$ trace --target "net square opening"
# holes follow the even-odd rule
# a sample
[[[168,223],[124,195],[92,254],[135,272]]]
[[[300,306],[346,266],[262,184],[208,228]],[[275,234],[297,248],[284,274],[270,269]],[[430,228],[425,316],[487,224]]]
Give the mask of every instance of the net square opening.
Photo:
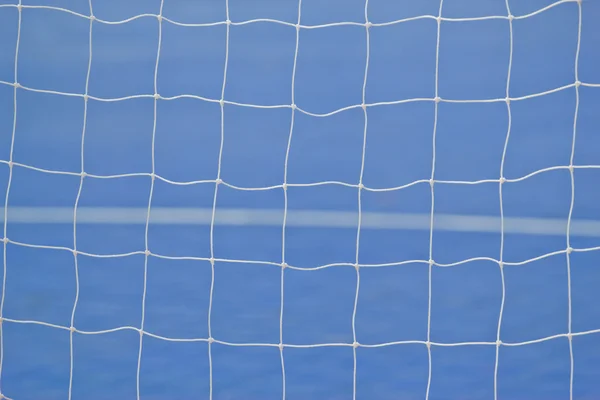
[[[376,265],[380,264],[404,262],[410,260],[429,260],[431,193],[429,184],[423,183],[397,190],[377,192],[362,190],[362,199],[363,219],[361,225],[359,260],[360,264]]]
[[[27,247],[8,243],[6,250],[6,288],[3,315],[9,318],[45,322],[67,327],[71,325],[71,316],[76,294],[75,264],[73,254],[68,251]]]
[[[30,398],[68,398],[70,361],[69,338],[69,331],[33,324],[20,324],[3,321],[3,368],[2,373],[4,382],[2,389],[3,395],[12,398],[23,396]]]
[[[323,2],[319,0],[304,0],[302,3],[302,18],[301,23],[305,25],[318,25],[345,22],[352,22],[365,23],[365,0],[331,0],[327,2]]]
[[[221,113],[219,105],[193,99],[182,98],[182,99],[158,102],[158,114],[155,141],[155,166],[157,174],[172,181],[181,182],[189,182],[201,180],[214,180],[218,174],[219,153],[221,138]]]
[[[89,15],[90,11],[89,2],[85,1],[61,0],[46,0],[44,3],[45,6],[56,7],[65,9],[69,11],[73,11],[85,15]],[[21,3],[23,5],[30,5],[37,6],[41,4],[35,0],[22,0]],[[19,1],[11,0],[2,0],[0,3],[13,4],[17,4]]]
[[[334,184],[326,185],[288,188],[288,210],[285,233],[285,260],[288,264],[301,268],[313,268],[334,263],[356,263],[356,237],[358,225],[358,189]]]
[[[424,263],[410,263],[408,264],[385,267],[360,267],[360,286],[356,320],[357,340],[362,344],[377,344],[407,340],[427,340],[428,288],[428,265]],[[370,350],[360,350],[369,355]],[[385,347],[393,352],[392,347]]]
[[[161,56],[159,65],[158,82],[158,89],[161,96],[168,97],[182,95],[194,95],[212,99],[221,99],[223,75],[225,64],[226,42],[226,26],[222,25],[206,27],[195,27],[175,25],[171,23],[163,23],[162,28]]]
[[[597,49],[596,45],[600,40],[600,27],[594,22],[596,16],[600,10],[598,3],[587,2],[583,4],[579,3],[582,8],[581,21],[581,29],[582,31],[580,52],[579,73],[580,80],[584,82],[596,83],[600,83],[600,72],[595,64],[597,63]]]
[[[39,8],[28,8],[22,10],[21,30],[19,47],[18,66],[18,80],[21,85],[36,89],[52,90],[62,92],[83,94],[85,90],[89,58],[89,34],[90,26],[89,21],[71,14],[55,10]],[[43,65],[43,73],[39,70]],[[13,82],[14,78],[8,81]]]
[[[564,254],[560,254],[517,266],[505,266],[504,270],[506,290],[506,296],[501,329],[501,339],[506,342],[519,342],[547,337],[558,334],[565,334],[568,330],[568,282],[566,258]]]
[[[466,345],[467,346],[447,347],[436,346],[431,349],[432,359],[432,376],[430,396],[434,398],[469,398],[478,399],[494,397],[494,370],[495,350],[494,346],[488,346]]]
[[[86,173],[100,175],[112,175],[130,173],[150,173],[152,169],[152,148],[153,122],[154,118],[160,119],[160,115],[154,115],[154,99],[141,98],[114,102],[102,102],[91,100],[88,107],[87,123],[84,152],[84,165]]]
[[[78,207],[77,236],[78,250],[93,254],[110,255],[141,251],[145,251],[145,230],[151,183],[151,178],[144,176],[128,177],[102,179],[87,177],[84,181]],[[72,226],[68,227],[72,230]]]
[[[6,161],[10,160],[10,153],[14,122],[14,88],[10,86],[0,84],[0,104],[5,105],[0,108],[0,159]]]
[[[244,398],[257,399],[278,398],[282,396],[282,374],[279,348],[273,347],[237,347],[219,344],[213,344],[212,348],[213,362],[213,396],[217,398]]]
[[[148,265],[145,318],[145,330],[161,336],[178,339],[182,338],[187,339],[208,338],[208,329],[207,325],[211,282],[211,267],[208,261],[181,259],[174,260],[155,257],[149,257]]]
[[[282,190],[278,189],[269,190],[249,191],[234,189],[221,184],[218,189],[214,231],[214,257],[223,259],[262,261],[280,263],[282,252],[283,199]]]
[[[289,137],[291,122],[291,109],[259,109],[248,107],[226,106],[224,112],[224,126],[223,151],[221,165],[221,178],[228,183],[244,187],[262,187],[283,184],[284,166]]]
[[[142,314],[142,307],[144,284],[144,255],[134,255],[123,257],[102,258],[83,255],[78,255],[79,295],[75,316],[74,326],[81,330],[88,331],[94,331],[110,329],[127,326],[140,327]]]
[[[600,209],[598,205],[600,201],[600,192],[598,192],[598,182],[600,182],[600,169],[576,169],[574,172],[574,193],[573,212],[571,218],[571,225],[569,231],[570,247],[582,249],[591,248],[600,246],[600,213]]]
[[[587,335],[573,337],[573,354],[574,360],[578,360],[574,363],[573,394],[573,398],[593,398],[600,390],[600,384],[597,379],[600,373],[600,336],[596,333]]]
[[[212,335],[219,340],[235,343],[279,343],[279,328],[281,280],[281,267],[261,264],[238,262],[223,262],[217,261],[215,265],[213,304],[211,319]]]
[[[465,22],[442,21],[441,28],[439,51],[439,96],[444,99],[461,100],[476,100],[502,98],[506,98],[506,83],[510,55],[509,24],[503,20],[477,20]]]
[[[600,329],[600,308],[596,306],[600,300],[600,294],[597,289],[600,284],[600,270],[598,267],[600,264],[600,250],[585,252],[575,252],[570,255],[571,271],[571,277],[572,323],[572,332],[581,332]]]
[[[585,164],[600,166],[600,154],[597,150],[600,145],[600,140],[597,133],[598,131],[597,127],[600,126],[600,115],[597,111],[600,103],[600,92],[599,88],[579,87],[580,100],[577,118],[575,150],[574,163],[578,165],[587,165]],[[573,112],[572,117],[576,116]]]
[[[149,221],[148,238],[148,247],[152,253],[165,256],[210,258],[210,227],[212,219],[215,183],[203,183],[188,185],[177,185],[157,179],[155,181]]]
[[[496,259],[500,257],[501,229],[499,187],[498,183],[463,184],[443,183],[437,183],[434,188],[435,202],[432,251],[434,261],[441,263],[453,263],[477,257],[485,257]]]
[[[320,347],[316,348],[294,348],[286,349],[284,353],[286,374],[286,394],[290,399],[323,398],[351,398],[353,394],[353,352],[351,347]]]
[[[509,346],[500,347],[498,375],[498,397],[512,397],[521,396],[525,398],[539,398],[543,399],[554,398],[565,398],[569,397],[570,366],[569,347],[568,339],[563,337],[542,342],[513,347]],[[539,366],[546,366],[544,369]]]
[[[163,4],[163,16],[178,22],[192,24],[221,22],[227,20],[226,11],[226,3],[222,2],[198,2],[195,0],[180,0],[178,1],[165,1]],[[231,1],[229,1],[229,8],[232,8]]]
[[[367,103],[399,101],[416,98],[435,98],[435,73],[437,30],[437,24],[435,20],[429,19],[421,19],[412,21],[383,26],[378,26],[370,28],[370,55],[367,85]]]
[[[512,125],[507,150],[504,173],[506,178],[519,178],[529,174],[546,168],[569,165],[573,138],[573,125],[575,113],[576,97],[575,89],[571,88],[543,96],[521,101],[511,102]]]
[[[496,339],[502,295],[502,285],[500,271],[497,263],[488,261],[474,261],[450,267],[433,267],[432,276],[431,340],[435,342],[451,343],[466,342],[494,342]]]
[[[327,181],[338,181],[356,184],[360,178],[364,132],[364,115],[363,110],[356,108],[322,118],[307,115],[299,112],[295,113],[294,125],[288,164],[288,183],[309,183]]]
[[[12,240],[23,243],[38,245],[57,246],[68,248],[73,248],[73,208],[80,184],[80,176],[47,173],[15,165],[13,170],[8,201],[7,237]],[[8,181],[5,186],[1,190],[6,191]]]
[[[369,107],[368,113],[367,147],[365,156],[364,185],[373,188],[390,188],[405,185],[416,181],[430,178],[432,166],[433,133],[434,125],[434,102],[412,102],[404,104]]]
[[[253,105],[289,105],[291,101],[291,87],[296,37],[296,32],[294,28],[289,26],[270,23],[254,23],[252,24],[230,27],[229,46],[229,55],[225,96],[226,100]]]
[[[129,330],[89,335],[75,334],[74,339],[73,383],[72,392],[73,398],[86,397],[91,393],[97,398],[111,398],[116,399],[135,398],[138,392],[136,387],[138,356],[140,344],[140,337],[138,332]]]
[[[529,17],[513,21],[514,46],[510,88],[511,98],[539,93],[575,83],[575,74],[574,69],[577,46],[578,28],[578,5],[574,2],[567,2],[551,8],[545,11]]]
[[[4,255],[5,249],[3,244],[1,247],[0,245],[0,258],[1,256],[3,261],[4,259]],[[4,290],[5,289],[0,289],[0,296],[5,295]],[[4,270],[4,262],[2,262],[2,267]],[[7,268],[8,271],[8,264],[6,264]],[[5,307],[4,310],[6,309]],[[8,247],[8,244],[7,245]]]
[[[4,209],[9,178],[10,176],[10,169],[8,164],[1,161],[5,160],[1,160],[0,163],[0,206],[2,209],[2,218],[4,215]],[[4,228],[4,218],[0,225]],[[3,237],[4,232],[2,232]],[[11,184],[12,187],[12,181]]]
[[[443,5],[442,16],[449,18],[479,18],[493,16],[507,16],[507,7],[505,3],[501,1],[493,2],[483,2],[476,0],[467,0],[455,1],[449,0],[451,1],[444,1]]]
[[[440,103],[438,110],[438,120],[436,136],[436,153],[435,178],[441,180],[474,181],[488,179],[499,179],[503,154],[508,128],[508,116],[506,104],[496,102],[494,103]],[[513,116],[513,128],[515,118]],[[530,148],[527,154],[531,154]]]
[[[296,23],[298,18],[298,10],[299,4],[297,0],[291,0],[263,1],[255,2],[251,4],[244,0],[228,0],[230,19],[237,22],[246,21],[257,19],[270,19],[292,23]],[[222,20],[226,20],[226,16],[223,16]]]
[[[428,376],[428,355],[426,346],[422,344],[397,344],[373,348],[358,347],[357,351],[357,377],[356,398],[368,398],[391,399],[395,398],[410,399],[422,398],[426,392]]]
[[[161,2],[160,0],[128,0],[126,3],[118,0],[104,0],[101,2],[93,3],[93,10],[96,17],[104,20],[113,21],[118,21],[123,20],[143,14],[158,14],[160,10]]]
[[[80,98],[18,90],[17,95],[17,116],[13,160],[20,163],[45,169],[62,171],[81,172],[82,141],[84,125],[84,102]],[[6,137],[10,137],[12,132],[7,130]]]
[[[559,6],[563,3],[555,4],[554,0],[538,0],[530,2],[514,2],[510,4],[511,12],[516,16],[523,16],[537,12],[548,6],[554,5],[555,6]]]
[[[357,275],[354,268],[347,266],[341,267],[330,267],[317,270],[307,270],[303,271],[290,269],[285,271],[283,333],[285,344],[353,343],[352,328],[352,318],[356,288]]]
[[[403,19],[417,17],[425,15],[438,15],[440,2],[436,0],[424,0],[416,2],[407,2],[380,0],[370,0],[368,4],[368,12],[369,20],[374,23],[383,23],[402,20]]]
[[[333,112],[345,107],[360,105],[362,101],[362,88],[364,80],[366,58],[366,39],[365,28],[358,26],[336,26],[319,29],[303,30],[300,35],[295,84],[295,102],[301,108],[309,112],[322,114]]]
[[[185,398],[193,393],[200,397],[209,395],[209,379],[208,344],[204,342],[172,342],[146,336],[144,338],[142,360],[140,374],[140,398]]]
[[[159,33],[159,22],[153,18],[139,18],[123,24],[94,24],[92,49],[93,57],[93,62],[91,70],[89,93],[93,96],[112,99],[138,95],[155,95],[154,82]]]
[[[516,182],[508,182],[503,185],[503,198],[505,221],[505,237],[504,260],[514,262],[523,261],[556,251],[561,251],[566,249],[567,222],[571,200],[571,185],[570,174],[568,170],[554,170],[537,174]]]
[[[14,82],[14,66],[18,27],[18,12],[17,8],[8,7],[0,9],[0,24],[3,28],[3,33],[0,39],[0,80],[8,82]],[[2,89],[6,85],[0,85],[0,92]],[[2,104],[9,104],[11,103],[6,103],[2,102]]]

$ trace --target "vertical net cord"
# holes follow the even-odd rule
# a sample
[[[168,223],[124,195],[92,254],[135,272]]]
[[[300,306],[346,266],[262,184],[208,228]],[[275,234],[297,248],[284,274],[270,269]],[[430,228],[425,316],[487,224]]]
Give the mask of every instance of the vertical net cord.
[[[9,173],[4,205],[3,247],[3,268],[2,291],[2,296],[0,302],[0,398],[4,398],[9,399],[3,394],[2,387],[2,377],[4,357],[4,333],[3,314],[6,290],[7,270],[7,250],[8,238],[7,234],[8,216],[8,208],[9,198],[13,174],[13,159],[17,122],[17,91],[19,87],[18,78],[18,59],[21,33],[22,9],[21,0],[19,0],[17,7],[18,11],[18,17],[17,38],[15,50],[14,67],[13,113],[13,124],[12,128],[9,160],[8,164],[9,168]]]
[[[581,0],[577,0],[578,12],[578,26],[577,45],[574,64],[575,74],[575,91],[576,99],[574,116],[573,121],[573,129],[569,170],[570,174],[571,192],[571,198],[568,216],[566,237],[567,247],[566,257],[567,267],[568,313],[568,334],[570,362],[570,379],[569,386],[570,400],[573,400],[574,361],[572,338],[572,304],[571,265],[571,255],[572,249],[570,241],[570,236],[572,217],[575,199],[575,184],[574,169],[573,165],[575,152],[578,115],[579,111],[580,97],[579,88],[581,84],[578,71],[581,40],[582,24],[582,7]]]
[[[153,128],[152,126],[151,157],[151,162],[152,168],[150,190],[148,201],[148,208],[146,213],[145,230],[145,248],[143,285],[141,319],[139,335],[140,335],[138,357],[137,361],[136,382],[136,391],[137,399],[140,400],[140,386],[141,364],[143,345],[147,284],[148,264],[150,255],[148,235],[152,202],[155,182],[155,142],[157,123],[157,107],[160,96],[158,92],[158,86],[157,82],[161,48],[162,40],[162,16],[164,4],[164,0],[161,0],[159,14],[157,15],[158,25],[158,38],[156,58],[154,73]]]
[[[368,118],[366,102],[366,91],[368,76],[370,56],[370,30],[371,24],[368,19],[368,10],[369,0],[365,0],[364,12],[365,20],[366,46],[366,55],[364,75],[362,89],[362,102],[361,106],[364,116],[363,141],[362,148],[360,173],[357,193],[358,207],[358,215],[356,239],[355,259],[356,281],[356,285],[355,294],[352,317],[353,351],[353,399],[356,399],[357,389],[357,349],[359,345],[356,333],[356,319],[359,295],[360,283],[359,251],[360,247],[360,240],[362,220],[362,198],[363,180],[365,165],[366,146],[367,140],[368,122]]]
[[[222,159],[224,143],[225,117],[224,107],[225,103],[224,99],[227,77],[229,54],[230,26],[231,26],[229,7],[229,0],[225,0],[226,16],[226,32],[225,55],[221,93],[219,102],[220,108],[220,143],[218,159],[217,174],[215,185],[212,208],[209,237],[210,249],[211,281],[209,295],[209,303],[207,321],[208,341],[209,381],[209,399],[213,399],[213,373],[212,350],[212,345],[214,341],[211,324],[214,289],[215,275],[214,238],[214,230],[216,213],[218,190],[220,183],[222,183],[221,176]]]
[[[443,4],[443,0],[440,0],[437,21],[436,56],[435,59],[435,78],[434,117],[432,140],[432,163],[430,181],[431,202],[430,217],[429,242],[428,282],[428,305],[427,328],[427,337],[426,344],[428,355],[428,375],[425,400],[428,400],[430,392],[432,375],[431,335],[431,320],[432,298],[432,275],[434,262],[433,257],[433,242],[435,197],[434,196],[434,186],[436,159],[436,143],[438,119],[438,110],[440,101],[439,92],[439,58],[440,40]]]
[[[298,0],[298,15],[296,27],[296,38],[291,85],[291,116],[290,129],[288,139],[284,164],[283,190],[284,198],[284,212],[282,226],[282,258],[280,284],[280,305],[279,328],[279,346],[282,376],[282,399],[286,399],[286,378],[284,358],[283,352],[284,348],[283,341],[283,325],[284,303],[284,277],[287,264],[285,260],[286,236],[286,228],[288,213],[288,200],[287,183],[289,156],[293,137],[293,132],[295,121],[295,113],[296,109],[295,100],[295,83],[299,46],[300,26],[301,18],[302,0]]]
[[[77,195],[75,201],[73,215],[73,246],[75,281],[75,296],[71,313],[69,341],[70,349],[70,363],[69,376],[68,399],[71,400],[72,396],[74,365],[74,335],[75,331],[74,322],[77,307],[79,298],[80,287],[78,258],[77,249],[77,213],[82,191],[85,175],[86,177],[84,162],[85,140],[87,124],[88,108],[88,99],[89,84],[91,72],[92,60],[92,38],[93,24],[95,19],[92,4],[92,0],[89,0],[89,10],[90,14],[89,23],[89,33],[88,46],[89,50],[88,57],[88,63],[85,86],[84,100],[83,121],[80,153],[81,175]]]
[[[506,288],[505,284],[504,263],[503,259],[504,253],[505,231],[505,224],[503,198],[503,185],[505,182],[504,172],[506,156],[512,128],[512,113],[510,103],[510,87],[513,57],[513,46],[514,42],[513,29],[513,16],[510,9],[509,0],[505,0],[505,6],[507,11],[509,26],[509,58],[505,92],[506,96],[507,116],[507,129],[500,167],[499,190],[500,231],[500,253],[498,262],[501,280],[501,300],[497,327],[495,357],[494,374],[494,400],[498,399],[498,383],[499,355],[501,343],[501,328],[505,304]]]

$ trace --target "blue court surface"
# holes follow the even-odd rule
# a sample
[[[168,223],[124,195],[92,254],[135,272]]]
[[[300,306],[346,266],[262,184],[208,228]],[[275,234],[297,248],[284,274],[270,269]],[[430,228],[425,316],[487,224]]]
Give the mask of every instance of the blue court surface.
[[[9,206],[3,212],[0,392],[9,399],[477,399],[600,399],[600,98],[600,2],[468,0],[374,0],[355,0],[273,0],[95,0],[91,6],[84,0],[0,0],[0,200]]]

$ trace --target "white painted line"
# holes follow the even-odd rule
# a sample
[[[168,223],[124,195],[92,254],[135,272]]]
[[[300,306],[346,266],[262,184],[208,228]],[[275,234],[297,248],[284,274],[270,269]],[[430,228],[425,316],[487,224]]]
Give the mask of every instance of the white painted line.
[[[309,210],[288,210],[287,227],[357,228],[358,213],[347,211]],[[78,207],[77,220],[79,224],[121,224],[126,225],[145,224],[147,208],[95,207]],[[283,220],[283,210],[267,209],[253,209],[217,208],[215,225],[242,226],[268,226],[281,227]],[[430,214],[362,212],[361,228],[366,229],[384,229],[429,231]],[[434,220],[434,229],[440,231],[487,233],[500,233],[500,217],[446,214],[436,214]],[[8,223],[21,224],[73,224],[73,207],[18,207],[8,208]],[[212,208],[186,208],[152,207],[150,218],[151,224],[175,225],[210,225],[212,217]],[[505,225],[505,233],[539,235],[566,236],[567,219],[506,217],[504,221]],[[571,236],[600,237],[600,220],[572,220],[571,229]],[[4,218],[3,209],[0,213],[0,223]]]

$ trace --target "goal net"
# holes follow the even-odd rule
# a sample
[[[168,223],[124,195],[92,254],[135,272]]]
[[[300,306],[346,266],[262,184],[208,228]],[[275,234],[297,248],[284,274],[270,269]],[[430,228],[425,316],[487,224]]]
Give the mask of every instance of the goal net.
[[[600,3],[590,0],[489,1],[463,0],[400,1],[386,0],[160,0],[148,1],[0,0],[0,193],[1,205],[0,397],[8,399],[136,399],[169,398],[236,399],[434,399],[597,398],[600,394],[600,296],[600,185],[600,54]]]

